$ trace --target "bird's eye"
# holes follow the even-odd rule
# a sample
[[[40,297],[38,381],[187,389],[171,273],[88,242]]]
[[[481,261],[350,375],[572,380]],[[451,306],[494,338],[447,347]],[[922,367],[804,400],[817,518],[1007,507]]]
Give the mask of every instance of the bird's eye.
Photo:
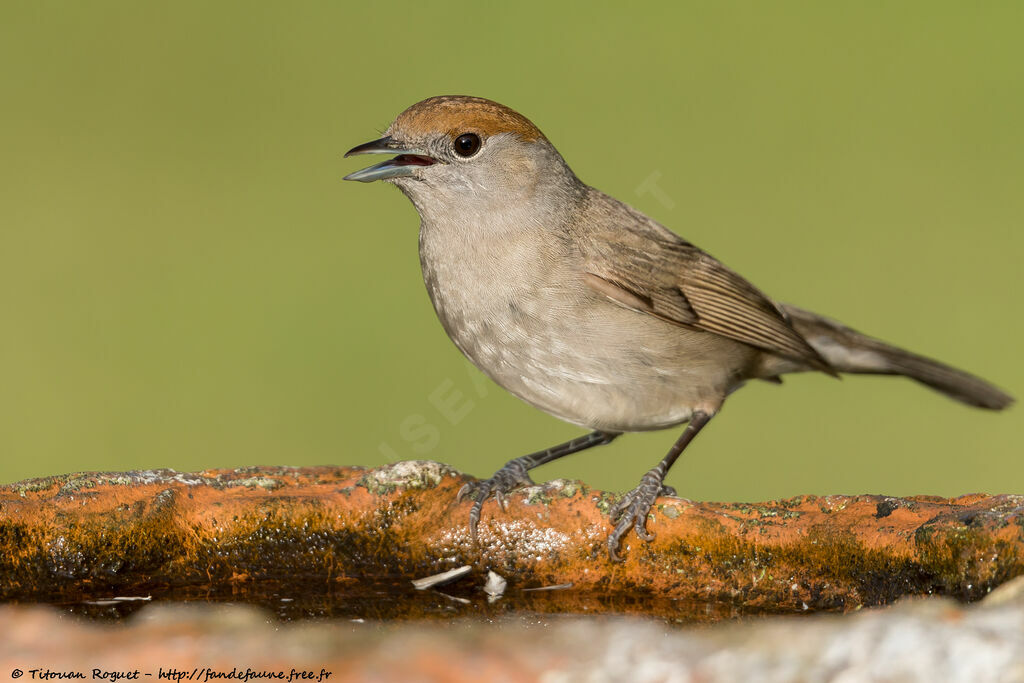
[[[473,133],[466,133],[457,137],[454,142],[454,148],[457,154],[463,157],[470,157],[479,150],[481,143],[480,137]]]

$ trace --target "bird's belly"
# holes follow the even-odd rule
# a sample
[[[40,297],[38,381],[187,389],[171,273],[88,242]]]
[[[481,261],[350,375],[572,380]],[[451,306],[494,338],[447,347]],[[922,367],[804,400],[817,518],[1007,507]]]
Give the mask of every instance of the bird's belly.
[[[732,351],[735,345],[719,337],[687,329],[601,301],[566,299],[546,293],[544,297],[521,296],[514,298],[445,295],[442,289],[429,287],[437,313],[452,340],[475,365],[505,389],[529,403],[565,421],[590,428],[611,431],[639,431],[663,428],[688,420],[693,411],[721,401],[725,394],[741,380],[735,363],[723,358],[723,350]]]

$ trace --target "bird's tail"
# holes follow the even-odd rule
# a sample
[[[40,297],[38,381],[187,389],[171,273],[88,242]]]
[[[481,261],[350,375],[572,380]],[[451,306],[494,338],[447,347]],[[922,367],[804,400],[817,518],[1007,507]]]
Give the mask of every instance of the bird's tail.
[[[910,378],[965,404],[993,410],[1002,410],[1014,402],[1013,397],[978,377],[935,361],[898,348],[862,334],[837,322],[790,305],[781,305],[797,330],[836,370],[847,373],[903,375]]]

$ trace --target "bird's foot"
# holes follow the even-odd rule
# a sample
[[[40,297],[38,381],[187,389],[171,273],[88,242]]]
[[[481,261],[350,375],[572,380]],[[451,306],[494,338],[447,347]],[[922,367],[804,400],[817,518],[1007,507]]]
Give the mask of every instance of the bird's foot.
[[[660,496],[677,496],[676,489],[663,484],[664,471],[657,467],[644,475],[637,487],[623,495],[621,499],[611,508],[609,514],[612,521],[616,526],[608,538],[607,543],[610,559],[616,563],[624,560],[618,553],[622,539],[632,527],[640,539],[649,542],[655,538],[655,534],[646,531],[647,516],[656,499]]]
[[[507,511],[507,505],[504,496],[515,489],[524,486],[531,486],[535,484],[528,475],[528,469],[521,459],[516,459],[509,462],[500,469],[490,478],[465,484],[457,494],[456,501],[461,503],[464,499],[471,498],[475,499],[470,514],[470,531],[472,540],[476,544],[477,536],[477,529],[481,514],[483,503],[493,496],[503,511]]]

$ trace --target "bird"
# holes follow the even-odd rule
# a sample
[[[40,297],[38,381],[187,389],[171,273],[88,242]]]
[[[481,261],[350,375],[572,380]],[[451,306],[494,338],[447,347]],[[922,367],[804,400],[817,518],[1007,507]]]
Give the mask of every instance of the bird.
[[[344,180],[393,184],[410,200],[420,216],[419,253],[425,287],[441,324],[457,348],[494,382],[529,404],[589,432],[555,446],[512,459],[489,478],[464,485],[456,501],[470,499],[469,528],[475,542],[483,504],[492,497],[505,509],[505,494],[533,483],[528,471],[551,461],[611,442],[623,434],[686,425],[668,453],[609,509],[613,528],[606,543],[610,560],[622,561],[621,547],[631,528],[645,542],[655,537],[646,529],[649,510],[660,495],[676,495],[663,481],[672,464],[721,409],[727,396],[750,380],[777,382],[787,373],[903,375],[965,404],[991,410],[1004,410],[1014,399],[1004,391],[968,373],[870,337],[822,315],[776,301],[715,258],[636,209],[580,181],[550,140],[525,116],[495,101],[474,96],[452,95],[426,98],[401,112],[379,138],[350,149],[345,155],[390,154],[392,158],[345,176]]]

